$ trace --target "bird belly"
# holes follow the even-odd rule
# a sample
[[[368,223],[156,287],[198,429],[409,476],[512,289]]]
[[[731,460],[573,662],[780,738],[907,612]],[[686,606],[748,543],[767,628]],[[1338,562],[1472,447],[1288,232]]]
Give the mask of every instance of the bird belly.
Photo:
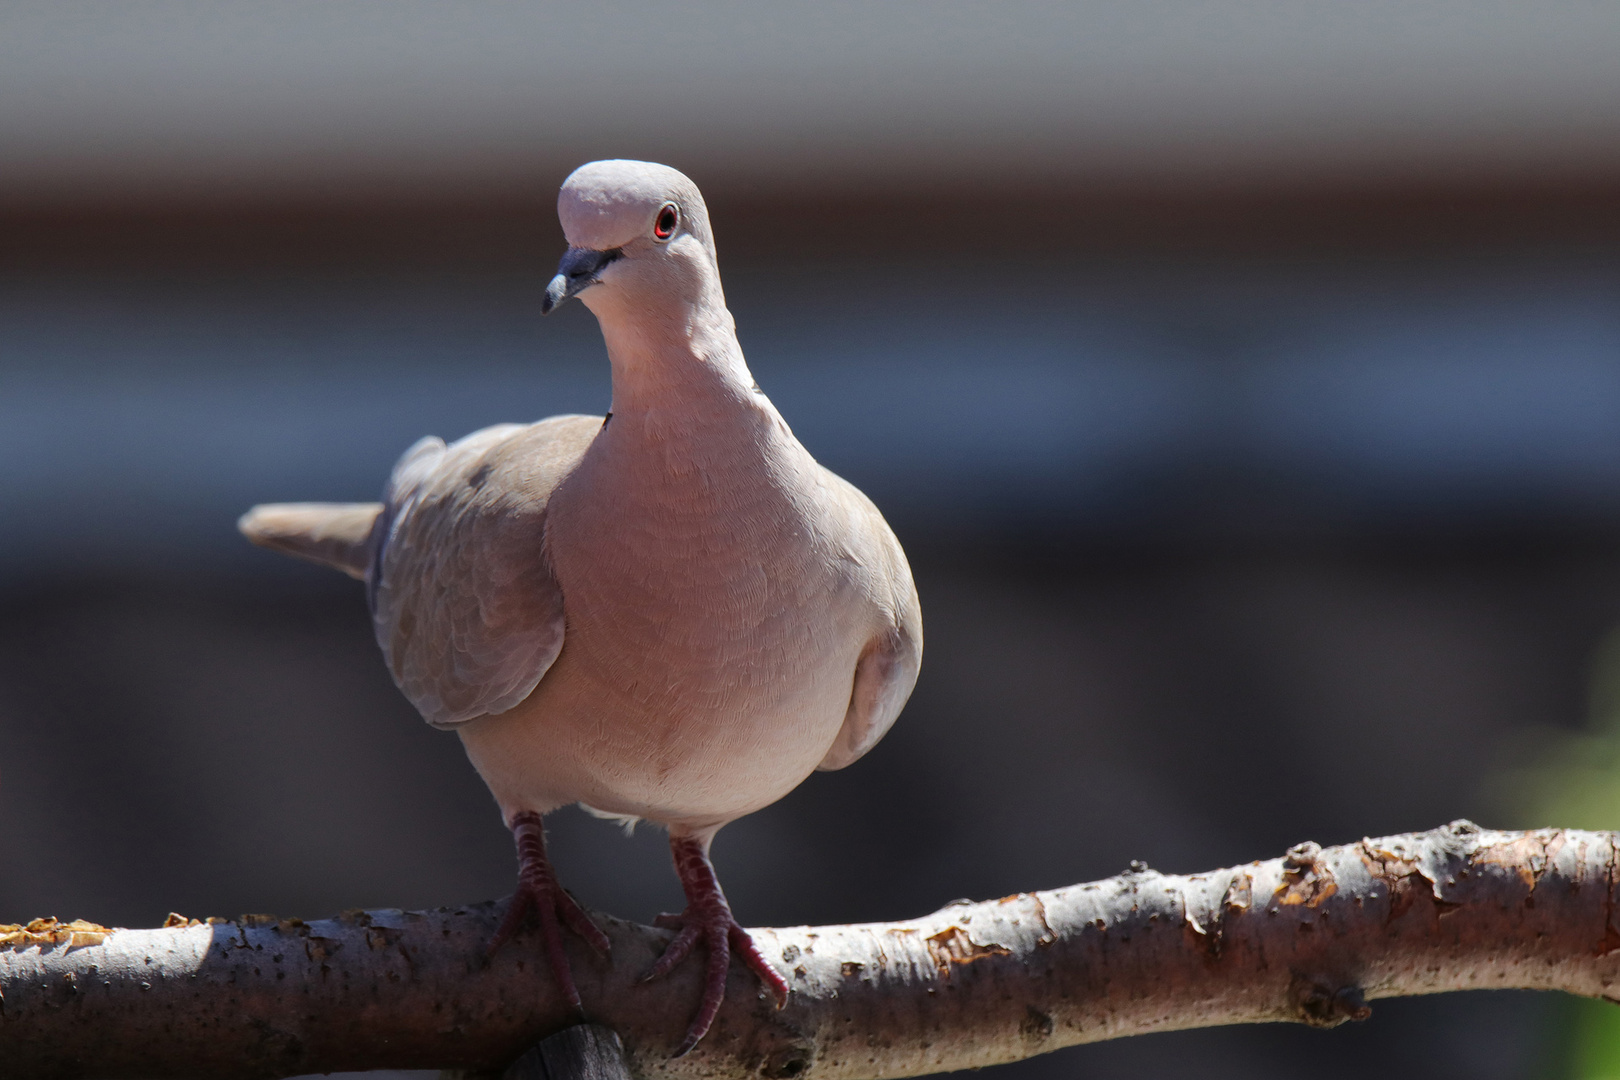
[[[696,656],[684,671],[667,664],[650,665],[627,650],[623,664],[598,665],[590,651],[571,640],[534,693],[511,711],[474,720],[460,729],[468,754],[508,816],[524,809],[544,811],[578,801],[602,813],[694,827],[722,824],[775,802],[813,772],[839,733],[848,707],[859,646],[850,635],[833,632],[816,641],[801,641],[796,655],[777,648],[773,659],[712,669]],[[848,644],[824,638],[849,638]]]

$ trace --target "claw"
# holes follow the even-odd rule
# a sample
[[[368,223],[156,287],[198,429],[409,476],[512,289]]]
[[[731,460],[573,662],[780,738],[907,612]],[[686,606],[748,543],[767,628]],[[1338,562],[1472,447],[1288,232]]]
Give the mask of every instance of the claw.
[[[785,1007],[790,989],[787,981],[769,962],[746,931],[734,923],[729,932],[730,946],[741,956],[745,963],[760,979],[771,993],[777,1009]]]
[[[555,894],[557,910],[571,930],[586,941],[600,957],[609,958],[611,954],[611,942],[605,933],[592,921],[574,898],[565,890],[558,888]]]
[[[656,920],[659,926],[680,931],[642,980],[647,982],[670,972],[693,951],[700,939],[708,954],[702,998],[683,1039],[672,1056],[678,1058],[690,1052],[710,1029],[724,1000],[727,971],[733,949],[764,983],[779,1009],[785,1005],[789,988],[785,979],[770,965],[745,929],[737,923],[721,890],[707,855],[707,840],[691,836],[670,837],[677,870],[688,898],[688,908],[679,916],[662,915]]]
[[[583,1004],[568,963],[561,928],[563,924],[585,940],[599,955],[608,956],[612,946],[604,932],[592,922],[581,907],[557,882],[544,850],[544,837],[539,813],[525,812],[513,817],[512,827],[517,844],[520,866],[518,887],[488,948],[487,955],[491,957],[524,925],[531,911],[538,914],[548,961],[560,991],[574,1011],[584,1018]]]
[[[642,978],[641,982],[649,982],[666,974],[689,955],[699,936],[697,927],[685,927],[666,948],[664,952]]]

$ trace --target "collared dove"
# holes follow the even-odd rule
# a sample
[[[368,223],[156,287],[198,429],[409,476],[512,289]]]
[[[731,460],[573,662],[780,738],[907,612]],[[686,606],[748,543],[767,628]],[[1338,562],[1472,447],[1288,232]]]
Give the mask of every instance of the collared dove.
[[[749,374],[722,291],[706,205],[691,180],[665,165],[603,160],[579,168],[562,185],[558,212],[570,246],[541,303],[544,313],[576,295],[599,319],[612,368],[612,405],[607,417],[571,415],[483,429],[451,444],[425,437],[400,458],[380,504],[286,504],[255,507],[239,524],[253,542],[337,568],[366,581],[378,640],[396,683],[432,725],[456,730],[514,834],[520,859],[519,886],[491,950],[537,912],[554,977],[574,1009],[583,1011],[562,945],[563,923],[605,954],[608,940],[556,881],[545,854],[541,815],[572,802],[607,817],[665,825],[688,907],[660,922],[680,931],[646,977],[667,973],[701,943],[709,953],[704,993],[676,1056],[694,1047],[718,1014],[733,949],[783,1004],[789,987],[732,916],[708,855],[720,827],[779,799],[817,769],[841,769],[866,753],[893,723],[915,684],[923,645],[919,604],[905,554],[882,516],[864,494],[814,461]]]

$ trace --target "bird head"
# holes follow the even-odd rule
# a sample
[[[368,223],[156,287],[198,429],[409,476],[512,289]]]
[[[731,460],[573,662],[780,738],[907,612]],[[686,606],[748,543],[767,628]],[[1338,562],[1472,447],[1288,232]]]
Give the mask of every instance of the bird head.
[[[576,295],[601,319],[617,308],[647,313],[670,307],[696,305],[719,296],[719,277],[706,206],[695,184],[678,170],[656,163],[606,159],[581,166],[566,179],[559,194],[558,213],[569,246],[541,304],[545,314]]]

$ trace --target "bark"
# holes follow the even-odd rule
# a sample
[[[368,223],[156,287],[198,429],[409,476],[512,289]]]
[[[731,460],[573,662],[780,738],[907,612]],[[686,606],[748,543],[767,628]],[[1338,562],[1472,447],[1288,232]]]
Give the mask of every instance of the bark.
[[[787,1008],[775,1011],[750,974],[734,964],[725,1008],[709,1036],[685,1059],[668,1059],[698,1001],[701,964],[689,962],[665,981],[639,984],[669,933],[597,915],[614,944],[610,962],[571,939],[571,960],[591,1018],[619,1032],[635,1075],[656,1078],[745,1077],[846,1080],[917,1075],[1008,1061],[1075,1044],[1155,1031],[1235,1023],[1294,1021],[1323,1027],[1366,1016],[1370,999],[1467,989],[1532,988],[1620,998],[1620,917],[1616,911],[1617,834],[1562,830],[1505,834],[1458,822],[1441,829],[1330,848],[1301,843],[1283,858],[1187,877],[1138,868],[1106,881],[949,907],[922,919],[898,923],[752,931],[794,987]],[[38,926],[0,947],[0,1058],[7,1078],[266,1076],[367,1068],[499,1069],[544,1035],[574,1022],[550,982],[537,935],[522,936],[489,962],[484,955],[501,907],[489,903],[427,912],[361,911],[315,922],[258,917],[140,931]]]

